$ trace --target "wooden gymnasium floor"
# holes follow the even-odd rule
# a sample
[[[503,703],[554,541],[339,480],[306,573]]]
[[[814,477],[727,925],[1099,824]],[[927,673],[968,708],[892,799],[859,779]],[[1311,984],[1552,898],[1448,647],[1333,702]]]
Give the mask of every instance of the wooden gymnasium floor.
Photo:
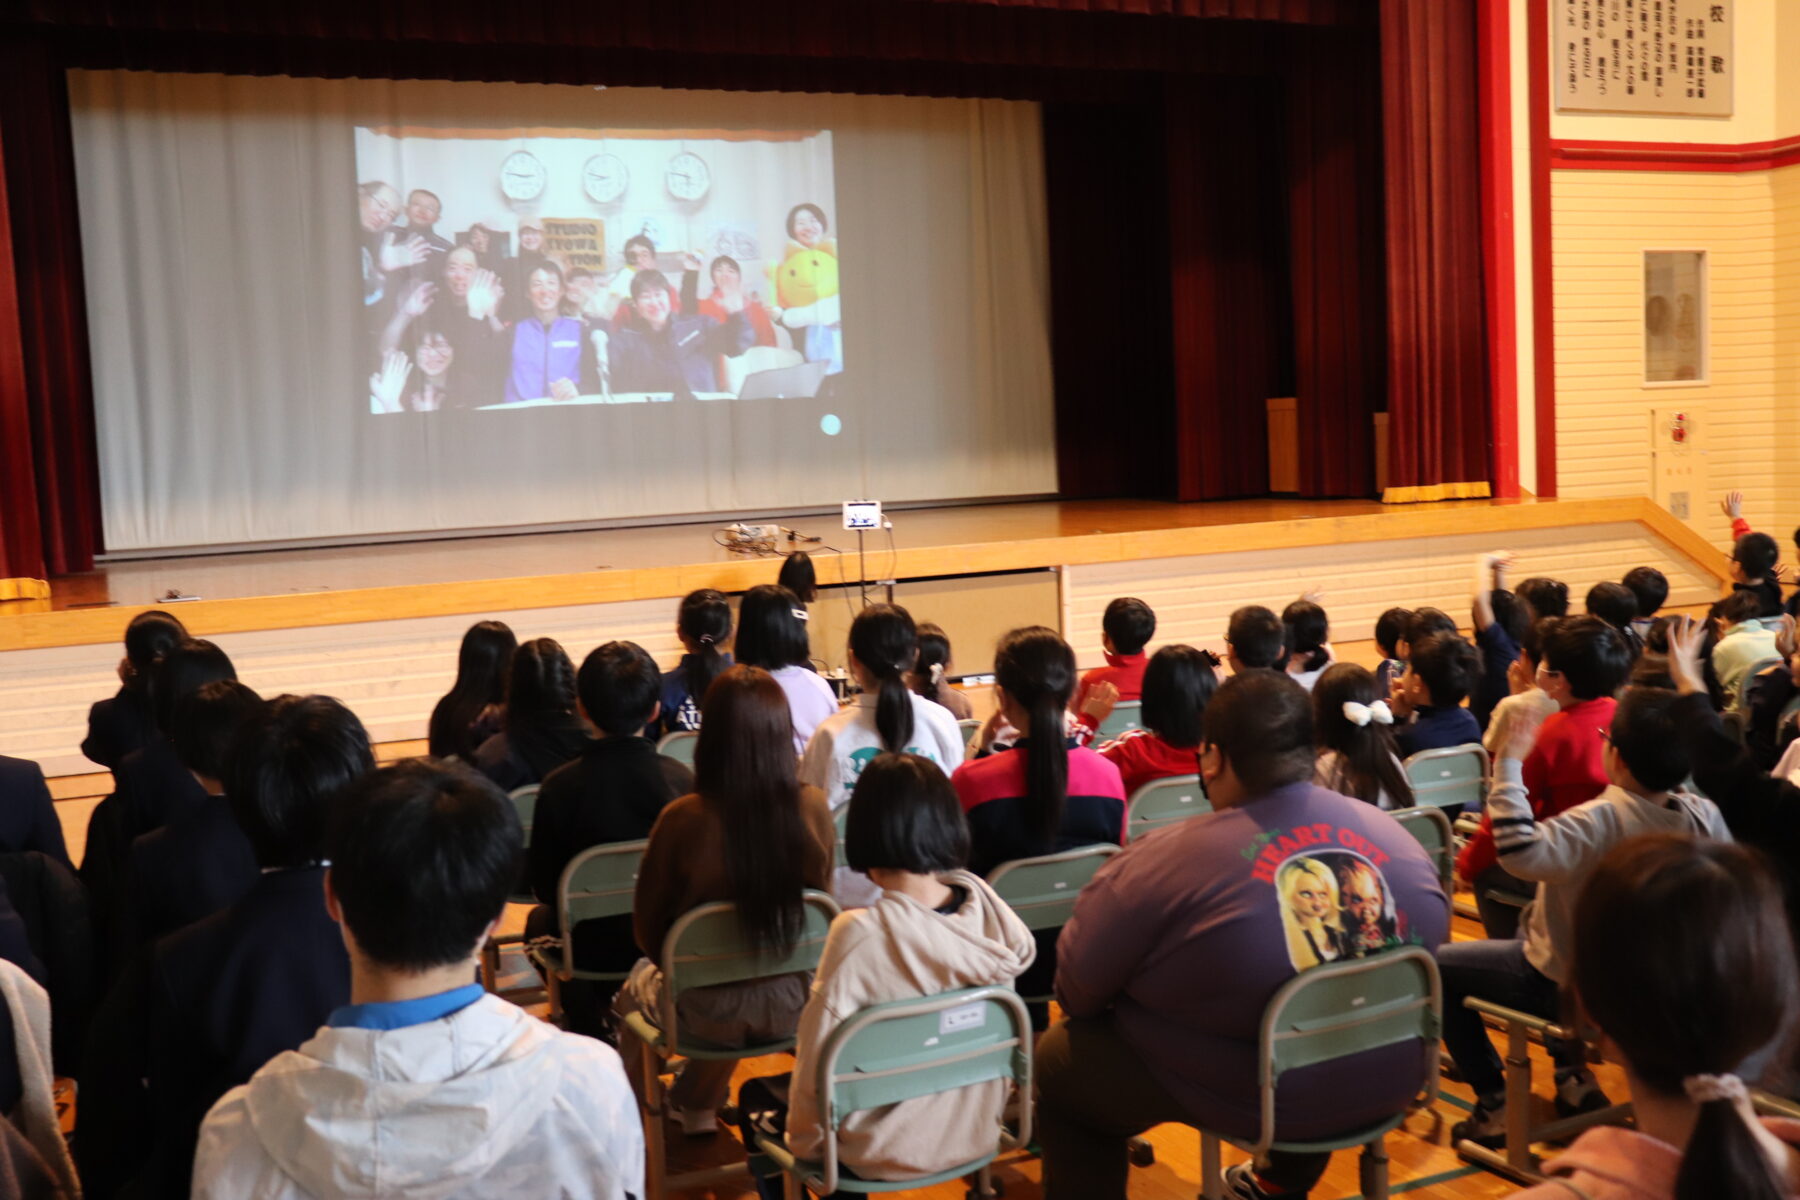
[[[1471,1093],[1464,1085],[1444,1080],[1434,1114],[1419,1113],[1388,1138],[1391,1194],[1447,1200],[1482,1200],[1511,1196],[1520,1186],[1462,1161],[1448,1145],[1450,1125],[1468,1114]],[[1154,1166],[1131,1170],[1129,1195],[1135,1200],[1195,1200],[1199,1193],[1199,1151],[1197,1134],[1187,1127],[1165,1124],[1146,1135],[1157,1152]],[[741,1162],[744,1153],[734,1132],[722,1131],[707,1138],[685,1138],[674,1124],[667,1126],[672,1171]],[[1014,1156],[996,1168],[995,1177],[1004,1184],[1005,1200],[1039,1200],[1043,1167],[1040,1159]],[[1312,1194],[1314,1200],[1356,1200],[1360,1195],[1356,1152],[1336,1153],[1324,1178]],[[748,1186],[720,1186],[673,1193],[670,1200],[754,1200],[755,1192]],[[746,1060],[734,1075],[734,1090],[745,1079],[791,1070],[792,1058],[775,1056]],[[1552,1118],[1548,1096],[1551,1067],[1540,1046],[1532,1046],[1540,1121]],[[536,978],[521,954],[514,952],[503,959],[502,987],[529,986]],[[966,1191],[960,1182],[892,1194],[936,1200],[963,1200]],[[1621,1071],[1604,1063],[1595,1070],[1608,1095],[1622,1101],[1627,1091]],[[1479,925],[1459,916],[1453,924],[1454,941],[1481,937]],[[507,926],[522,930],[526,908],[509,908]],[[1246,1157],[1227,1145],[1224,1152],[1227,1165]],[[546,1005],[526,1005],[543,1016]],[[1546,1156],[1555,1152],[1553,1147],[1539,1148]]]

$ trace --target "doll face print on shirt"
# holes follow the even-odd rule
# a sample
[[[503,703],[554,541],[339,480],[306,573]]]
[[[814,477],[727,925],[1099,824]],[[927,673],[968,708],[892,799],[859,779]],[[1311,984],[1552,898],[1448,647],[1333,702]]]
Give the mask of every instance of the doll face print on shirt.
[[[1278,906],[1289,961],[1297,971],[1336,961],[1364,956],[1408,943],[1404,915],[1396,911],[1389,886],[1379,866],[1388,856],[1351,830],[1320,824],[1287,831],[1267,830],[1244,853],[1254,861],[1253,878],[1272,885],[1270,901]]]

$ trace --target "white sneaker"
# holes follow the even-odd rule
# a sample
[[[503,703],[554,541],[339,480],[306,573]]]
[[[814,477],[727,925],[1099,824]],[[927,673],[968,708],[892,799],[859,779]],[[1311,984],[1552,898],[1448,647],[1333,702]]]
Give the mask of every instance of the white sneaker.
[[[718,1126],[716,1110],[709,1109],[701,1110],[682,1109],[670,1103],[668,1107],[670,1116],[680,1123],[684,1135],[692,1137],[709,1136],[717,1132]]]

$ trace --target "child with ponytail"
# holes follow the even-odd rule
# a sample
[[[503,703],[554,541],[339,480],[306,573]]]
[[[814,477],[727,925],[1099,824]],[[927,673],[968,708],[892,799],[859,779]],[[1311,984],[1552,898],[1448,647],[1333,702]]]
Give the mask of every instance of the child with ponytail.
[[[947,676],[952,663],[950,642],[942,627],[928,622],[918,625],[918,658],[908,680],[911,687],[921,696],[948,709],[958,721],[971,719],[972,705],[967,695],[949,684]]]
[[[864,609],[853,621],[848,641],[847,668],[861,691],[852,703],[820,723],[805,748],[799,773],[803,782],[823,789],[834,811],[846,803],[863,769],[881,753],[914,753],[931,761],[949,775],[963,760],[962,734],[949,710],[912,690],[906,681],[918,657],[918,630],[906,608],[888,604],[874,604]]]
[[[1394,717],[1373,673],[1357,664],[1339,663],[1325,669],[1313,688],[1314,728],[1318,752],[1314,772],[1314,783],[1389,811],[1413,806],[1413,794],[1396,750],[1392,730]]]
[[[682,731],[697,731],[701,725],[701,711],[705,693],[713,681],[733,664],[733,657],[723,649],[731,641],[732,619],[729,603],[723,594],[711,588],[690,592],[682,601],[678,611],[677,635],[684,652],[677,667],[664,675],[657,728],[645,730],[648,737]]]
[[[1761,854],[1740,846],[1675,833],[1630,838],[1609,852],[1586,883],[1575,911],[1572,985],[1580,1017],[1598,1028],[1610,1059],[1622,1060],[1635,1111],[1635,1129],[1607,1126],[1589,1130],[1548,1166],[1550,1181],[1515,1195],[1534,1200],[1687,1200],[1783,1200],[1800,1194],[1800,1121],[1757,1118],[1747,1089],[1765,1065],[1783,1062],[1797,1014],[1800,983],[1778,879]]]

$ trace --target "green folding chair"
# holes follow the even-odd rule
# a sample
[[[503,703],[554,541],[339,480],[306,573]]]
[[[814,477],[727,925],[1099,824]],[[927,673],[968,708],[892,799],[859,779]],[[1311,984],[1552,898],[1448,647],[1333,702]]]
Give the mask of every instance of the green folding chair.
[[[704,904],[682,915],[669,930],[662,947],[662,1009],[654,1018],[638,1010],[625,1017],[622,1031],[639,1042],[642,1086],[639,1093],[646,1137],[646,1189],[649,1197],[665,1197],[671,1190],[707,1186],[742,1177],[748,1173],[747,1163],[689,1172],[676,1176],[668,1175],[664,1129],[666,1093],[661,1076],[670,1058],[678,1056],[699,1060],[742,1059],[791,1051],[796,1041],[792,1035],[732,1049],[681,1035],[678,1024],[678,999],[685,991],[815,970],[832,920],[840,912],[831,896],[811,889],[803,893],[804,921],[798,940],[786,955],[774,956],[758,952],[744,939],[732,902]]]
[[[1276,1137],[1276,1089],[1282,1074],[1388,1046],[1419,1042],[1426,1054],[1420,1085],[1425,1108],[1435,1102],[1438,1085],[1442,993],[1437,965],[1431,953],[1420,947],[1406,947],[1367,957],[1323,965],[1302,971],[1280,988],[1263,1011],[1258,1048],[1260,1132],[1256,1140],[1240,1140],[1200,1129],[1202,1193],[1205,1200],[1222,1200],[1221,1142],[1228,1141],[1263,1161],[1271,1150],[1299,1153],[1326,1153],[1361,1146],[1361,1193],[1364,1200],[1388,1200],[1388,1166],[1384,1143],[1386,1133],[1402,1125],[1410,1106],[1376,1122],[1336,1137],[1299,1141]]]
[[[498,985],[502,947],[524,942],[523,934],[506,934],[492,937],[484,944],[481,957],[483,984],[488,991],[511,998],[518,998],[536,994],[536,987],[502,991]],[[530,784],[516,788],[508,795],[517,812],[522,834],[522,849],[529,849],[535,808],[541,784]],[[528,891],[516,891],[507,897],[508,904],[534,904],[536,898]]]
[[[835,835],[834,862],[837,867],[847,866],[846,838],[848,814],[851,800],[847,800],[833,812]]]
[[[1098,726],[1094,739],[1095,744],[1114,739],[1131,730],[1141,728],[1141,701],[1119,701],[1110,713]]]
[[[1130,797],[1127,810],[1127,841],[1135,841],[1152,831],[1213,811],[1197,774],[1186,774],[1156,780],[1142,786]]]
[[[975,1197],[994,1196],[989,1166],[999,1153],[1028,1145],[1032,1127],[1032,1035],[1025,1003],[1007,986],[987,986],[870,1006],[851,1015],[834,1029],[820,1048],[816,1071],[820,1113],[825,1133],[822,1159],[797,1160],[781,1138],[759,1135],[756,1145],[769,1168],[783,1173],[787,1200],[802,1200],[809,1190],[821,1196],[837,1191],[865,1194],[906,1191],[976,1174]],[[852,1114],[995,1080],[1011,1080],[1016,1090],[1015,1131],[1007,1131],[1000,1110],[993,1114],[994,1151],[927,1176],[893,1182],[843,1178],[838,1158],[838,1127]]]
[[[695,749],[699,735],[698,731],[675,731],[664,735],[657,743],[658,753],[672,758],[691,767],[694,762]]]
[[[1426,805],[1392,811],[1390,815],[1415,838],[1433,859],[1447,900],[1451,897],[1454,887],[1456,848],[1455,837],[1450,819],[1443,809]]]
[[[1080,890],[1109,859],[1121,851],[1121,847],[1106,842],[1050,855],[1009,861],[994,868],[987,880],[999,897],[1009,905],[1027,927],[1034,932],[1060,929],[1071,916]],[[1029,1003],[1047,1003],[1055,997],[1047,995],[1023,997]]]
[[[628,914],[633,910],[636,883],[646,840],[598,845],[578,854],[563,870],[557,887],[558,938],[540,938],[527,946],[528,957],[545,973],[552,1020],[559,1021],[563,1014],[561,983],[571,980],[621,983],[630,971],[600,972],[579,969],[573,965],[573,929],[583,921]]]
[[[1452,820],[1469,805],[1479,808],[1485,800],[1490,762],[1488,752],[1480,743],[1467,743],[1462,745],[1421,751],[1405,759],[1404,769],[1413,790],[1416,805],[1434,807],[1445,810]]]

